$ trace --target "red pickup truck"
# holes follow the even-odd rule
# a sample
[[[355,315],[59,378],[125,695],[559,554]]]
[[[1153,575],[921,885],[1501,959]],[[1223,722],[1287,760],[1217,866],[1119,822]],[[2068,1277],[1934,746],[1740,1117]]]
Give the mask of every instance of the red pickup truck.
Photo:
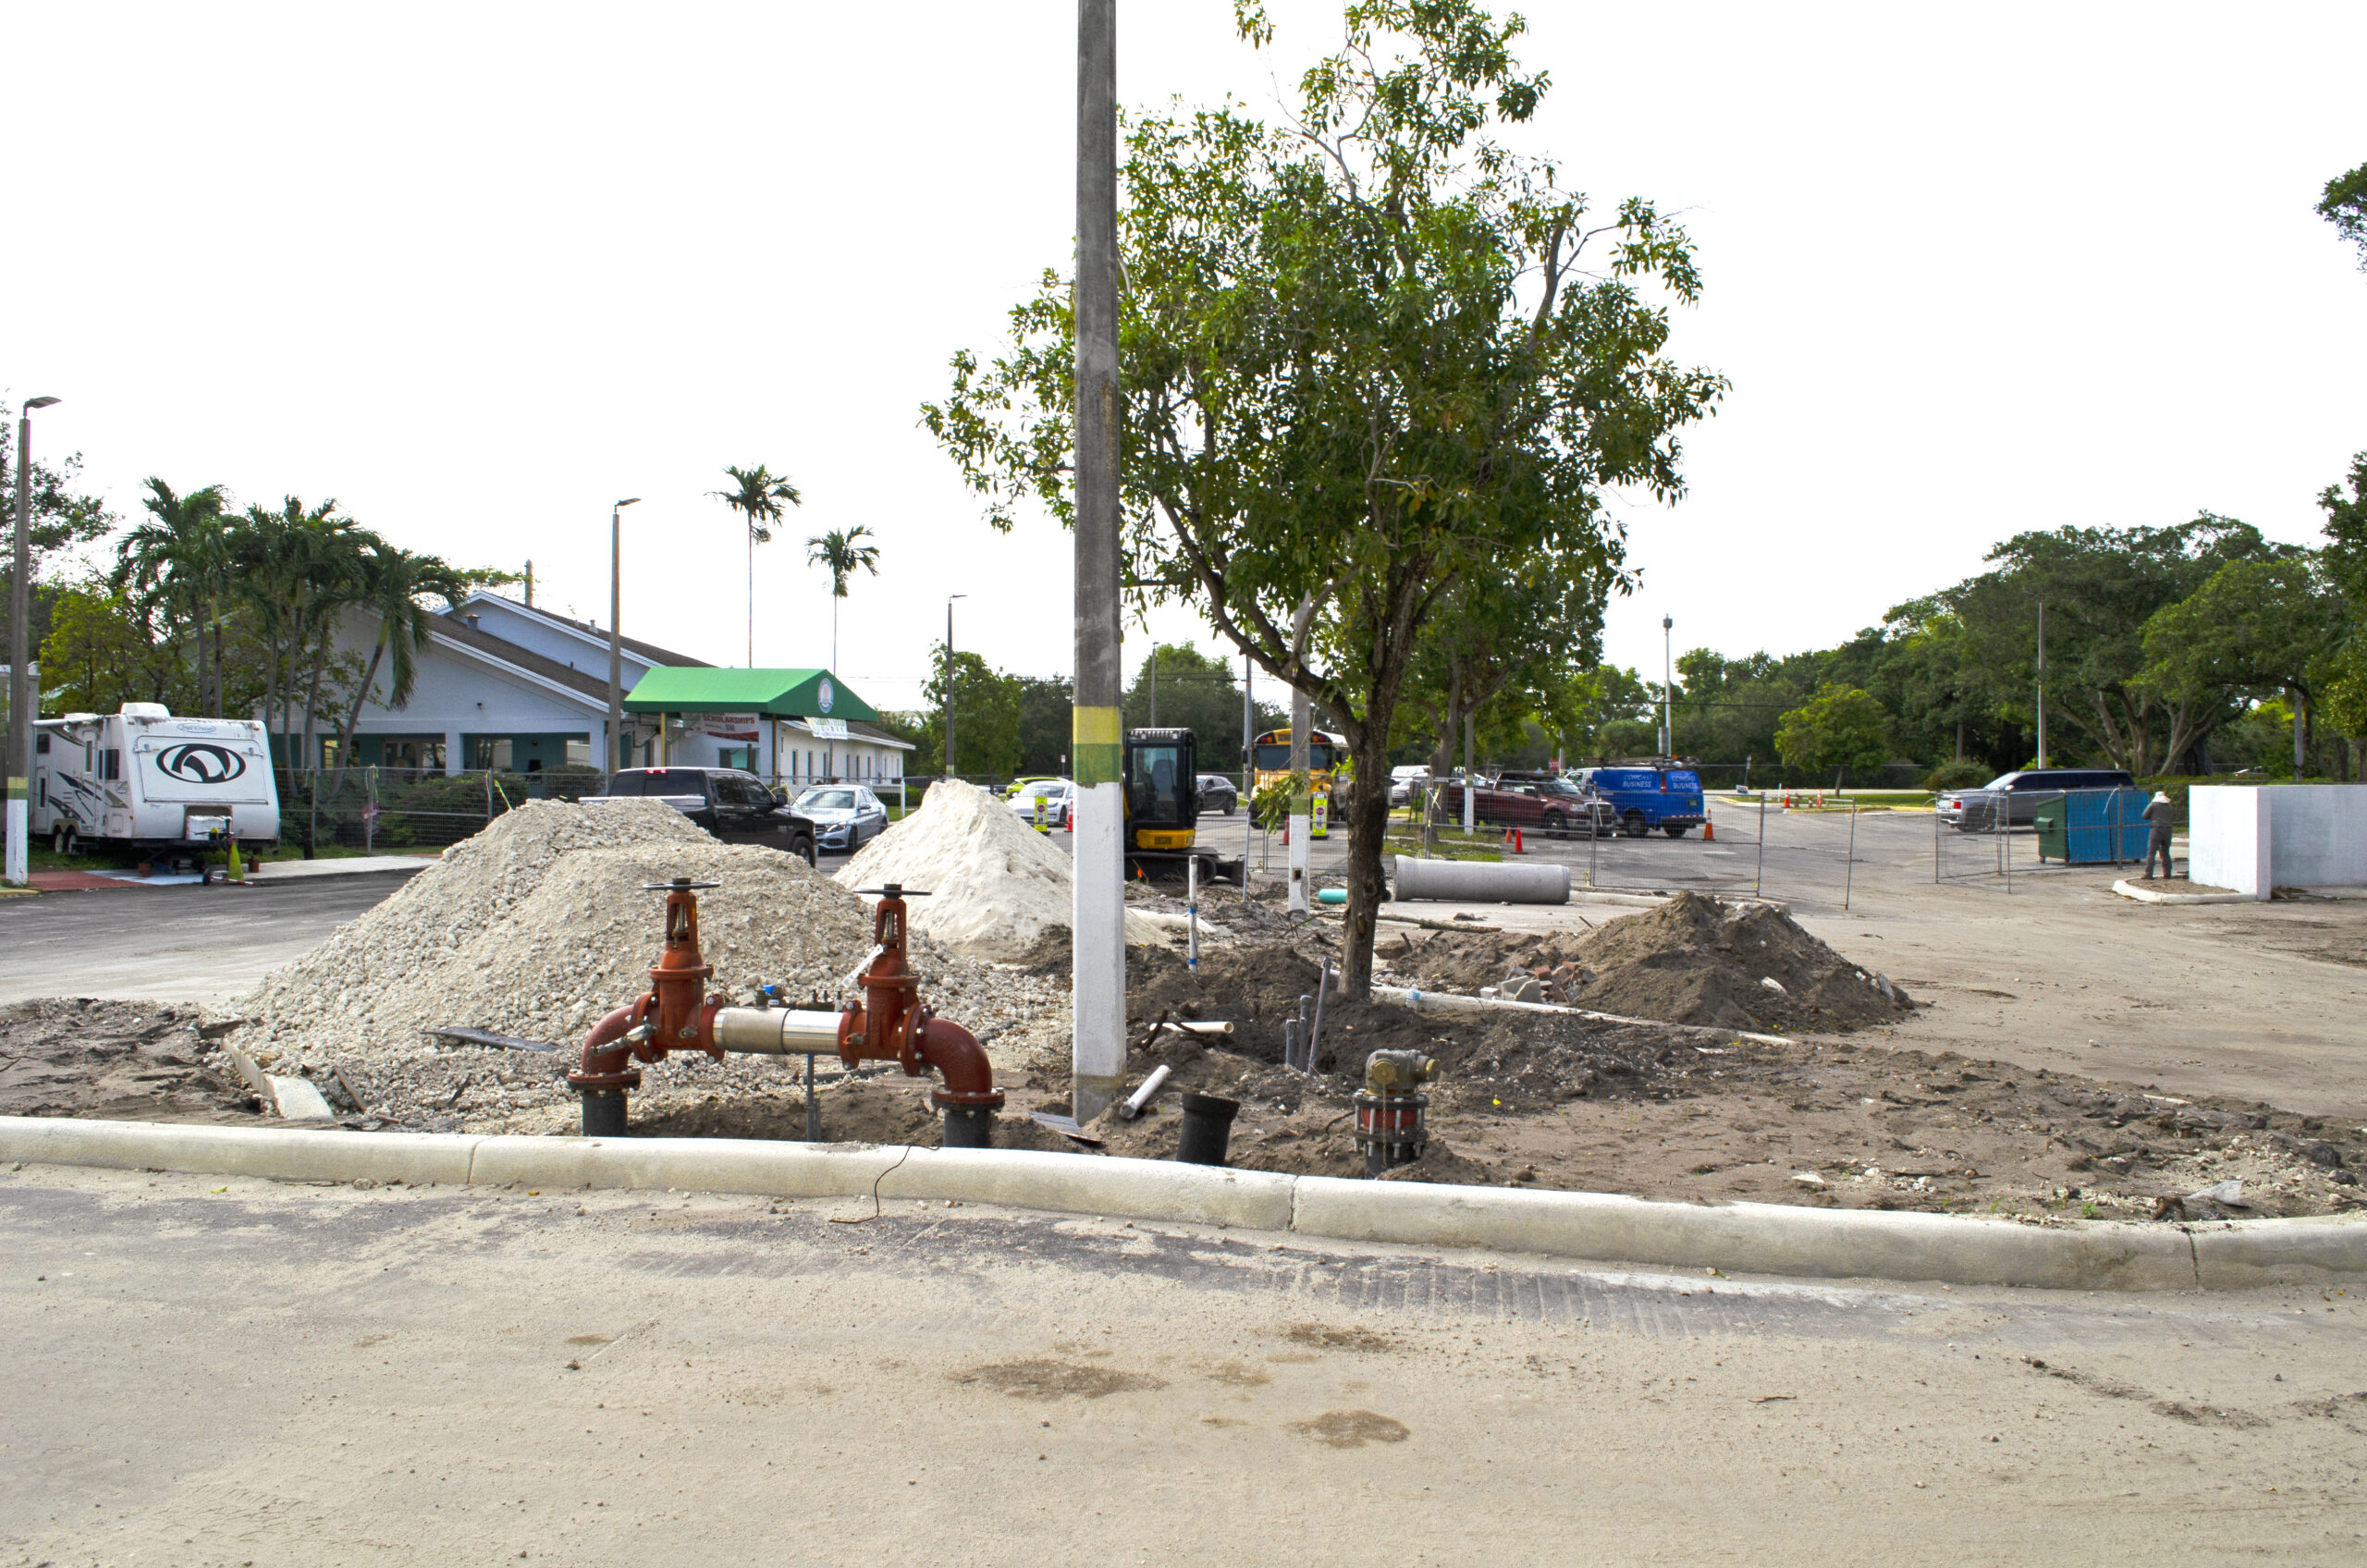
[[[1473,790],[1473,813],[1478,826],[1519,827],[1524,831],[1558,836],[1607,836],[1616,830],[1616,817],[1608,802],[1568,781],[1557,778],[1542,780],[1500,780],[1479,784]],[[1464,816],[1463,784],[1450,781],[1441,784],[1441,821],[1458,824]]]

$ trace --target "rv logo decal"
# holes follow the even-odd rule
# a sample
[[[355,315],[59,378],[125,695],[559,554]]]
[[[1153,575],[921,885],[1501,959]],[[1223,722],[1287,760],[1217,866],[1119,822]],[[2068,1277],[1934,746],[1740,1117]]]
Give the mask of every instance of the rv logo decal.
[[[201,784],[218,784],[236,778],[246,771],[246,760],[223,745],[192,741],[173,746],[161,753],[156,763],[161,772],[179,781]]]

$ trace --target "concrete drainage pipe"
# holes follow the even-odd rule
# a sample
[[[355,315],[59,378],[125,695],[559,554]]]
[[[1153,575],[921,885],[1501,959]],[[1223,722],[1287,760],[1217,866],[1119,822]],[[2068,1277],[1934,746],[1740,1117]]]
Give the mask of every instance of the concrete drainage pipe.
[[[1471,862],[1417,859],[1402,855],[1396,858],[1394,898],[1399,900],[1555,904],[1569,902],[1570,871],[1566,864]]]

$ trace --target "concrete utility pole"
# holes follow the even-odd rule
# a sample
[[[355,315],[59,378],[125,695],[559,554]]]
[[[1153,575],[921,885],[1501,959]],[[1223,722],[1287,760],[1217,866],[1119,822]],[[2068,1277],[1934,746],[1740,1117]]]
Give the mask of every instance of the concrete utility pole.
[[[620,633],[620,515],[622,508],[638,503],[639,497],[619,499],[612,505],[612,584],[609,643],[607,771],[612,774],[628,764],[622,754],[623,734]]]
[[[956,678],[955,674],[953,631],[953,600],[968,596],[965,593],[949,595],[947,606],[945,686],[944,699],[945,723],[943,774],[949,778],[956,776],[954,741]]]
[[[17,472],[14,563],[10,607],[10,708],[5,776],[6,784],[5,878],[18,886],[30,885],[30,781],[32,771],[32,734],[38,694],[31,666],[30,524],[31,496],[30,411],[54,405],[60,399],[44,395],[27,400],[21,410],[16,449]]]
[[[1073,1116],[1088,1121],[1119,1096],[1125,1053],[1124,885],[1119,517],[1121,412],[1117,338],[1115,0],[1079,0],[1077,13],[1076,241],[1074,384],[1075,435],[1073,777],[1076,787],[1073,938]]]

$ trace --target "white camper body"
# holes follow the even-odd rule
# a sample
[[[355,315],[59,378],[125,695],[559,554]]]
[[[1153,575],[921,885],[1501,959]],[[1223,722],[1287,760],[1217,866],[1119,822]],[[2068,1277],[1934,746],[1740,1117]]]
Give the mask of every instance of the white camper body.
[[[264,727],[260,720],[174,717],[163,704],[127,703],[117,716],[76,714],[37,723],[31,797],[31,836],[47,837],[59,849],[75,840],[141,849],[276,844],[280,833],[279,805]]]

